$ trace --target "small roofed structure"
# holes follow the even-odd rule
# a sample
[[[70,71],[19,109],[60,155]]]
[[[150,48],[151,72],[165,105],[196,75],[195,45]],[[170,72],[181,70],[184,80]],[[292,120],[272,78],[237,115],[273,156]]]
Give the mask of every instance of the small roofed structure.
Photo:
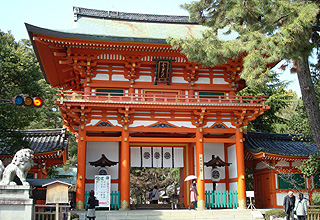
[[[303,161],[307,160],[310,154],[318,152],[316,145],[309,140],[305,139],[298,135],[256,132],[248,132],[244,134],[245,158],[245,167],[252,168],[253,172],[255,199],[255,207],[260,208],[281,208],[283,203],[283,199],[289,191],[297,192],[296,188],[307,197],[311,198],[313,193],[320,190],[319,178],[312,178],[305,179],[301,173],[297,168],[302,165]]]
[[[102,154],[100,159],[96,161],[92,162],[89,162],[90,165],[97,167],[106,167],[106,166],[110,167],[115,165],[119,162],[114,162],[109,160],[104,154]]]
[[[68,147],[69,137],[66,131],[66,128],[61,128],[57,129],[34,129],[20,130],[24,135],[24,140],[27,140],[29,143],[29,147],[34,153],[34,161],[36,165],[31,168],[28,178],[31,178],[30,173],[32,174],[32,178],[46,178],[47,174],[47,170],[50,166],[60,164],[64,164],[68,158]],[[14,155],[9,153],[10,152],[10,146],[0,147],[0,159],[6,167],[10,163]]]
[[[207,167],[211,166],[212,168],[219,167],[229,166],[232,164],[230,163],[225,162],[218,156],[212,155],[212,159],[209,161],[204,163]]]

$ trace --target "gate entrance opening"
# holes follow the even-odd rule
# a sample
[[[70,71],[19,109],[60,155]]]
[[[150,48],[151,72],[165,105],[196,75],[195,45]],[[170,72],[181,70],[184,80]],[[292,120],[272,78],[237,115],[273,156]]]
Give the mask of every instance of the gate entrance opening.
[[[152,199],[152,191],[156,185],[159,195],[159,200],[154,204],[159,204],[159,205],[175,203],[178,204],[180,200],[179,198],[181,181],[180,168],[171,168],[167,167],[163,168],[157,167],[153,168],[143,167],[138,168],[133,166],[130,171],[130,201],[132,205],[150,204]],[[150,206],[151,210],[158,206]]]

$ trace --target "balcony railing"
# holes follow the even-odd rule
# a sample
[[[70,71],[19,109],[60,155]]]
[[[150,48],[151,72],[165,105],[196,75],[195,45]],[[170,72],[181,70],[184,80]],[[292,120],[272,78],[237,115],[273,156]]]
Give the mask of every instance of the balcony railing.
[[[109,103],[124,103],[147,104],[164,104],[171,105],[169,104],[182,105],[197,105],[201,104],[208,105],[212,104],[231,105],[235,105],[264,106],[265,96],[226,96],[204,95],[190,95],[160,94],[151,94],[129,93],[116,93],[94,92],[86,93],[82,92],[66,91],[59,91],[60,102],[68,101],[75,102],[86,102]]]

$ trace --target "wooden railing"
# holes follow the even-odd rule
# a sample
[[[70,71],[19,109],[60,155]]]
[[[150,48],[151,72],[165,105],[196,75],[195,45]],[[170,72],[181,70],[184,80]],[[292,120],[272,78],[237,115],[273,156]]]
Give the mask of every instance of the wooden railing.
[[[120,208],[120,191],[112,191],[110,195],[110,209],[113,210],[119,210]],[[88,201],[89,195],[89,193],[91,192],[87,191],[85,193],[85,201]],[[86,202],[85,207],[86,209],[88,205],[88,204]],[[95,207],[98,208],[100,207]]]
[[[320,218],[320,206],[309,206],[308,209],[308,214],[306,218],[308,220],[319,220]]]
[[[217,208],[237,208],[238,206],[238,195],[237,191],[230,191],[232,192],[226,191],[205,191],[205,200],[206,206],[208,209]]]
[[[121,93],[90,92],[85,94],[84,92],[64,91],[57,91],[60,93],[56,94],[61,97],[60,100],[67,101],[81,101],[114,102],[125,102],[153,104],[154,103],[169,103],[167,104],[175,103],[179,105],[194,104],[192,105],[201,104],[214,104],[237,105],[264,105],[265,97],[263,96],[225,96],[203,95],[183,95],[157,94]]]
[[[55,220],[56,218],[56,205],[35,205],[34,208],[34,220]],[[68,209],[71,207],[67,205],[59,205],[59,220],[67,220],[68,218]]]

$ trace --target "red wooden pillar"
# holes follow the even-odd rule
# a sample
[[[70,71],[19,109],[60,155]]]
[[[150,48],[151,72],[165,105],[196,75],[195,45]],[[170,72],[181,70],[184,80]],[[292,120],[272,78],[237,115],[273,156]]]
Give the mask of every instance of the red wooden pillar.
[[[204,209],[205,209],[205,194],[204,167],[204,157],[203,152],[204,154],[203,141],[203,136],[202,129],[201,127],[196,129],[196,155],[197,175],[197,187],[198,193],[199,193],[197,206],[199,210]]]
[[[80,125],[82,126],[79,126],[78,139],[78,148],[77,177],[76,196],[76,208],[79,209],[84,209],[85,200],[85,179],[86,159],[86,130],[84,125]]]
[[[229,166],[225,166],[225,171],[226,189],[227,190],[229,191],[230,187],[229,186],[230,181],[229,176]],[[228,153],[228,145],[226,144],[224,144],[224,150],[225,158],[224,158],[227,163],[229,162]]]
[[[121,205],[120,209],[129,209],[130,203],[130,155],[129,136],[129,132],[127,126],[124,126],[123,130],[122,131],[122,137],[120,155],[120,167],[119,165],[120,171],[120,181]]]
[[[236,150],[237,168],[237,172],[238,188],[238,192],[239,208],[246,208],[246,194],[245,175],[245,169],[244,158],[244,154],[243,137],[242,128],[237,128],[236,131]]]

